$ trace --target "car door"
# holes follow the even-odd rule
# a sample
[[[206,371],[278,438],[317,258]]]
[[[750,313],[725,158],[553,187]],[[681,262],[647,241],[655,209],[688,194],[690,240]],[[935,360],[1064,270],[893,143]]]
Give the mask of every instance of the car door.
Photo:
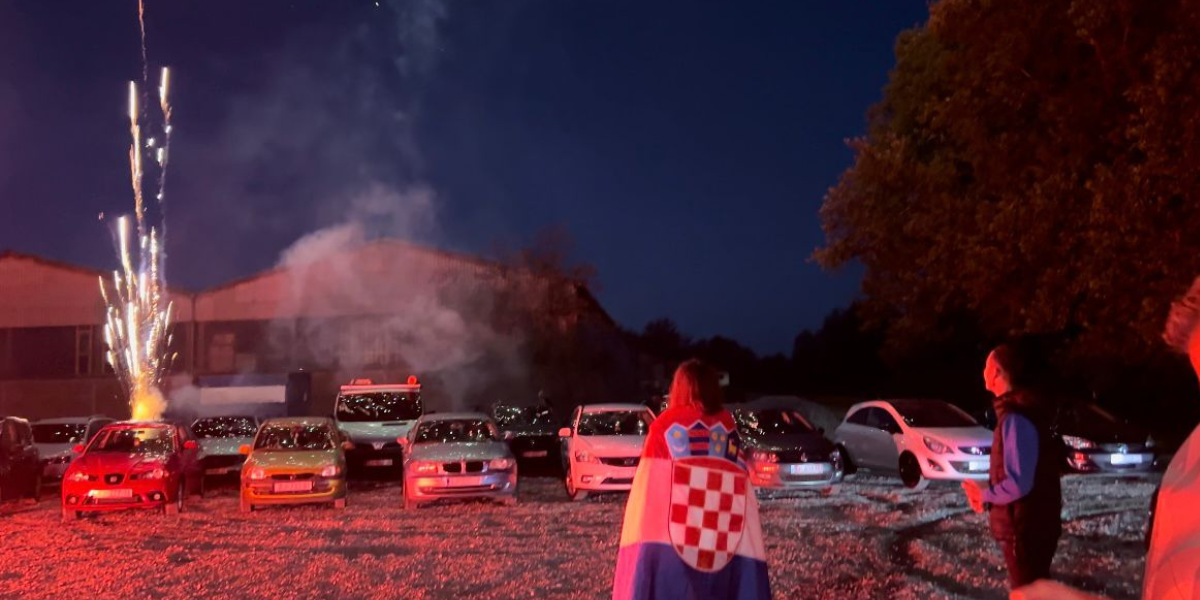
[[[11,419],[0,419],[0,502],[16,496],[16,482],[20,479],[16,470],[17,466],[16,453],[16,436],[14,424]]]
[[[18,442],[22,456],[22,475],[23,489],[31,489],[40,475],[40,455],[33,438],[32,429],[28,422],[21,422],[17,424],[18,434]]]
[[[862,439],[864,459],[870,467],[880,469],[896,469],[898,464],[898,455],[892,433],[899,428],[886,410],[879,407],[870,407],[867,414],[866,425],[863,429]]]
[[[180,446],[184,474],[195,490],[199,490],[202,484],[203,470],[202,460],[203,454],[198,442],[188,425],[181,424],[176,427],[182,442]]]
[[[580,418],[582,407],[578,407],[573,411],[567,426],[571,431],[571,436],[561,440],[560,447],[562,463],[564,470],[568,469],[570,465],[570,458],[573,452],[573,447],[578,428],[578,422]]]
[[[848,414],[843,424],[839,426],[835,433],[836,441],[844,447],[856,465],[862,467],[869,467],[867,458],[864,454],[863,443],[865,423],[869,407],[862,407]]]

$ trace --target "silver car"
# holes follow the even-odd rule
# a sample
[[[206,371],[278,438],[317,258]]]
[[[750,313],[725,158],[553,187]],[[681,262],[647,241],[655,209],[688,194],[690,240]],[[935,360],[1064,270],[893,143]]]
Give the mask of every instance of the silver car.
[[[407,436],[398,440],[405,449],[404,468],[404,505],[406,509],[418,508],[421,503],[450,498],[492,498],[510,505],[516,503],[518,482],[516,461],[507,444],[508,435],[502,435],[493,420],[481,413],[427,414],[418,420]]]
[[[205,476],[214,477],[239,474],[247,456],[240,454],[241,446],[253,443],[259,424],[257,417],[246,415],[242,416],[217,416],[198,419],[192,425],[192,429],[204,453],[203,462]]]
[[[113,422],[113,419],[101,416],[91,416],[40,420],[32,424],[33,437],[40,454],[44,479],[51,481],[60,481],[74,456],[72,449],[76,444],[86,444],[106,425]]]

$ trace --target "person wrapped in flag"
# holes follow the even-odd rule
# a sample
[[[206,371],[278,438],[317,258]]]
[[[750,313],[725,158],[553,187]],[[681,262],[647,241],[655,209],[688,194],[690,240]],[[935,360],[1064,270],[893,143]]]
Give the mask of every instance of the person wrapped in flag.
[[[626,508],[614,583],[613,600],[713,599],[765,600],[771,597],[768,573],[756,501],[742,457],[733,415],[723,408],[718,376],[712,368],[697,360],[689,360],[676,369],[667,409],[651,424]]]

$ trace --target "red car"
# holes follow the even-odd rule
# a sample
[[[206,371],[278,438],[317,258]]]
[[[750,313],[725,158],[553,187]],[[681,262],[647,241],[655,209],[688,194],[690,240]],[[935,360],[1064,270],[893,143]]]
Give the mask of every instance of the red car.
[[[79,456],[71,463],[62,481],[62,510],[64,519],[80,518],[84,512],[121,510],[135,508],[162,509],[165,514],[176,514],[182,510],[184,498],[190,491],[203,495],[203,475],[202,458],[198,443],[187,425],[161,422],[121,422],[105,426],[86,447],[78,445],[73,449]]]

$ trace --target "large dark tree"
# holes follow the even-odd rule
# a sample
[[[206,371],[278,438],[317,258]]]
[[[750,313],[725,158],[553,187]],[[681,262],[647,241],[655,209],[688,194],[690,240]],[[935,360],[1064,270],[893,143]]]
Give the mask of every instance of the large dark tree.
[[[874,314],[888,317],[891,342],[919,343],[944,332],[944,314],[972,314],[986,339],[1029,333],[1061,335],[1075,358],[1147,357],[1161,348],[1157,339],[1170,297],[1180,293],[1200,270],[1200,3],[1181,0],[942,0],[932,5],[928,24],[902,34],[896,44],[897,62],[881,102],[870,110],[868,135],[851,143],[856,161],[826,197],[821,213],[828,242],[815,256],[827,268],[857,260],[867,268],[862,287]]]

